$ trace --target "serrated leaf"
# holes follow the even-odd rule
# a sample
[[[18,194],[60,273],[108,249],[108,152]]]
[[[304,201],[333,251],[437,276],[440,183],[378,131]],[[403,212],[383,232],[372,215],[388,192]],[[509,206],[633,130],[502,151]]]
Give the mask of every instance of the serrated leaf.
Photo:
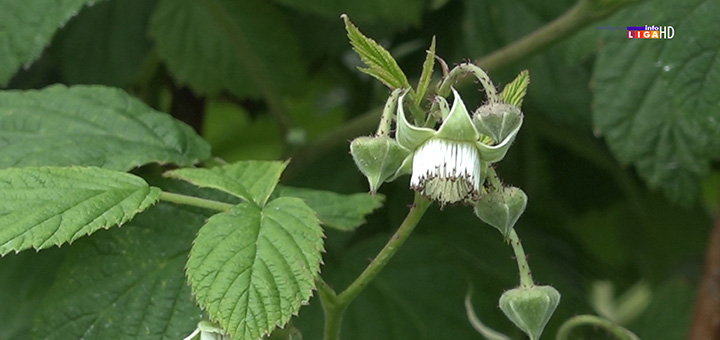
[[[70,21],[66,27],[58,33],[56,40],[60,70],[66,83],[81,84],[102,84],[122,87],[128,85],[138,74],[151,48],[151,43],[147,35],[148,19],[158,1],[154,0],[107,0],[82,10],[79,16]]]
[[[653,17],[657,22],[674,27],[675,38],[654,43],[641,39],[630,40],[626,38],[607,42],[599,54],[594,73],[595,83],[594,126],[604,137],[614,155],[623,163],[635,165],[640,175],[651,187],[660,189],[674,201],[692,205],[698,195],[700,181],[708,174],[710,161],[720,157],[720,119],[718,114],[720,83],[720,67],[716,57],[720,50],[720,31],[713,28],[716,22],[714,14],[720,11],[720,5],[717,1],[701,0],[679,2],[664,0],[640,5],[619,15],[621,22],[639,22],[648,17]],[[688,45],[687,39],[697,39],[700,43]]]
[[[82,168],[31,167],[0,170],[0,255],[32,248],[37,250],[68,243],[98,230],[125,223],[141,211],[146,209],[158,200],[161,190],[150,186],[141,178],[133,175],[94,167]]]
[[[348,231],[355,229],[365,223],[364,217],[383,205],[384,195],[370,195],[366,193],[358,193],[350,195],[343,195],[328,191],[283,186],[279,186],[276,191],[279,196],[283,196],[296,197],[302,199],[311,208],[315,211],[322,224],[339,230]]]
[[[527,91],[527,88],[530,82],[529,72],[523,69],[513,81],[505,86],[500,94],[501,98],[505,103],[519,107],[521,107],[522,103]]]
[[[184,265],[194,236],[209,214],[195,212],[185,207],[166,203],[161,203],[138,215],[120,229],[93,235],[78,242],[71,247],[58,271],[57,278],[36,314],[33,331],[34,339],[83,339],[90,340],[117,339],[178,340],[190,333],[200,319],[201,311],[196,305],[184,277]]]
[[[217,189],[244,199],[249,202],[253,202],[263,207],[277,184],[280,177],[288,162],[272,161],[242,161],[233,164],[206,169],[194,169],[188,168],[169,171],[165,173],[166,176],[187,181],[201,187]]]
[[[152,18],[149,33],[155,39],[158,54],[165,62],[178,83],[189,85],[197,93],[214,94],[227,90],[238,96],[258,96],[266,91],[281,92],[299,88],[304,73],[296,38],[287,26],[283,14],[265,0],[210,0],[206,1],[184,0],[161,0]]]
[[[243,340],[258,339],[278,326],[285,324],[311,296],[315,278],[319,271],[323,246],[323,235],[314,211],[298,198],[282,197],[270,202],[262,209],[252,204],[242,202],[230,211],[215,215],[201,228],[191,250],[187,266],[187,276],[197,301],[207,312],[211,319],[223,327],[235,339]]]
[[[433,36],[430,47],[427,51],[426,58],[423,64],[422,72],[417,85],[415,101],[416,105],[420,106],[425,95],[426,91],[429,86],[432,79],[432,75],[434,68],[435,56],[436,58],[435,51],[436,41],[435,36]]]
[[[410,88],[407,78],[395,60],[388,51],[371,39],[363,35],[352,23],[347,15],[342,15],[347,33],[354,51],[359,55],[361,59],[368,67],[366,68],[359,68],[359,70],[378,79],[391,89],[404,88]]]
[[[0,86],[4,86],[12,77],[21,66],[28,66],[39,57],[44,48],[49,44],[54,33],[81,10],[83,6],[97,0],[67,0],[50,2],[43,0],[28,0],[24,1],[0,1],[0,61]]]
[[[68,87],[57,85],[37,91],[12,91],[0,92],[0,168],[26,166],[49,165],[65,166],[72,165],[97,166],[110,169],[124,171],[152,162],[188,165],[208,159],[210,155],[210,147],[190,127],[150,108],[121,90],[98,86],[80,86]]]

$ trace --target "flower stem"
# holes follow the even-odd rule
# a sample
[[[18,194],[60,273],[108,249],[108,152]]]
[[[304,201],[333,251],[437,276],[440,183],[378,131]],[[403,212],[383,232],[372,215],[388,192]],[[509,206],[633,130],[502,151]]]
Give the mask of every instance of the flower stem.
[[[164,191],[160,193],[160,200],[178,204],[190,205],[193,206],[209,209],[223,212],[228,210],[235,206],[235,205],[217,201],[190,196],[174,193],[166,192]]]
[[[398,103],[398,99],[400,95],[405,89],[395,89],[390,95],[387,100],[384,107],[378,128],[375,136],[388,136],[390,132],[393,119],[395,118],[396,107]]]
[[[383,248],[360,275],[341,293],[337,294],[321,279],[317,281],[317,285],[325,316],[324,340],[338,340],[340,337],[340,328],[343,315],[347,307],[380,272],[399,249],[409,236],[417,225],[429,206],[431,202],[420,195],[416,193],[413,205],[405,219],[395,233]]]
[[[530,268],[528,263],[527,258],[520,240],[515,230],[513,228],[509,234],[508,240],[513,249],[518,266],[520,277],[520,284],[522,288],[529,288],[535,285],[534,284]]]
[[[473,74],[478,80],[484,88],[487,98],[490,102],[497,103],[501,101],[496,88],[485,71],[481,68],[471,63],[463,63],[453,68],[440,84],[438,86],[438,93],[444,95],[449,94],[450,88],[458,79],[468,74]]]
[[[556,338],[558,340],[564,340],[568,339],[571,330],[576,327],[584,325],[589,325],[596,328],[599,327],[605,329],[618,339],[623,340],[639,340],[639,338],[632,332],[608,320],[592,315],[577,315],[565,321],[558,331]]]

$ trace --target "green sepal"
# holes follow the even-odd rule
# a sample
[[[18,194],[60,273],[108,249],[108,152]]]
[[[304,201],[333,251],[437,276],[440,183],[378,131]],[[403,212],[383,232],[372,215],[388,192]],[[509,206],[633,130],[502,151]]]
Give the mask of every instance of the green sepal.
[[[512,289],[503,293],[499,300],[499,304],[501,309],[508,319],[527,334],[531,340],[538,340],[540,337],[547,323],[553,314],[560,301],[561,295],[553,286],[533,286],[531,287],[523,287]]]
[[[523,115],[519,107],[504,103],[492,103],[481,106],[475,113],[473,119],[475,126],[480,133],[490,136],[496,143],[500,143],[504,141],[512,134],[517,132],[521,127],[523,120]]]
[[[413,151],[429,139],[433,137],[437,133],[433,129],[415,126],[409,123],[406,118],[403,107],[404,94],[398,99],[397,116],[397,130],[396,137],[398,144],[409,151]]]
[[[484,222],[499,230],[505,239],[507,239],[511,230],[525,210],[527,203],[527,195],[520,189],[516,187],[507,187],[500,191],[495,191],[481,196],[474,208],[475,214]]]
[[[504,158],[507,152],[515,138],[519,130],[519,126],[518,128],[512,131],[500,144],[494,145],[489,145],[482,142],[476,142],[477,147],[480,152],[480,157],[485,161],[490,163],[494,163],[498,162]]]
[[[529,73],[527,70],[523,70],[512,82],[506,85],[500,95],[501,98],[505,103],[519,107],[521,107],[522,103],[528,87],[530,80]]]
[[[449,140],[468,142],[475,142],[479,138],[479,134],[474,125],[465,105],[456,90],[452,89],[454,97],[454,101],[449,113],[439,129],[437,133],[437,137]]]
[[[395,175],[405,159],[408,157],[409,152],[403,148],[394,140],[386,136],[378,137],[359,137],[352,141],[350,147],[350,151],[354,161],[359,170],[363,173],[368,180],[371,193],[376,193],[381,184]]]

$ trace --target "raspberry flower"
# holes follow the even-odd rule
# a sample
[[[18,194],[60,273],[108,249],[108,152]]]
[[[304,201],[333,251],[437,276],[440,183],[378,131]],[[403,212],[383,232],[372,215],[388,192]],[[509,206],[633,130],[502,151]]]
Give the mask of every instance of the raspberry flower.
[[[451,109],[443,105],[444,99],[438,96],[440,113],[444,121],[437,130],[415,126],[408,122],[403,109],[403,96],[399,97],[397,109],[397,129],[396,140],[401,147],[410,152],[397,174],[412,172],[410,187],[426,197],[438,202],[442,205],[466,201],[477,201],[487,173],[488,164],[500,161],[505,155],[521,126],[521,118],[499,142],[479,132],[459,94],[452,88],[454,99]]]

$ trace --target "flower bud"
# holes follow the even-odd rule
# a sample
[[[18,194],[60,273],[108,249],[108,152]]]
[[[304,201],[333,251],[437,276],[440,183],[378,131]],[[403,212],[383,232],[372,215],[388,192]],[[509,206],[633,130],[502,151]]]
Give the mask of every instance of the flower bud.
[[[522,190],[516,187],[507,187],[500,191],[491,192],[481,196],[475,206],[474,211],[476,215],[484,222],[492,226],[500,231],[505,239],[508,237],[510,232],[526,208],[527,202],[527,196]]]
[[[404,159],[408,156],[409,152],[401,147],[396,141],[386,136],[379,137],[359,137],[351,142],[350,151],[359,170],[367,177],[371,193],[375,193],[383,182],[394,176],[402,164]]]
[[[492,138],[496,144],[500,144],[509,138],[514,138],[522,123],[523,117],[522,113],[518,107],[504,103],[491,103],[482,106],[476,110],[473,118],[476,128],[479,132]]]
[[[560,301],[560,294],[553,286],[533,286],[526,288],[517,288],[507,291],[500,296],[499,304],[502,311],[516,326],[525,332],[529,336],[531,340],[538,340],[548,322]]]

